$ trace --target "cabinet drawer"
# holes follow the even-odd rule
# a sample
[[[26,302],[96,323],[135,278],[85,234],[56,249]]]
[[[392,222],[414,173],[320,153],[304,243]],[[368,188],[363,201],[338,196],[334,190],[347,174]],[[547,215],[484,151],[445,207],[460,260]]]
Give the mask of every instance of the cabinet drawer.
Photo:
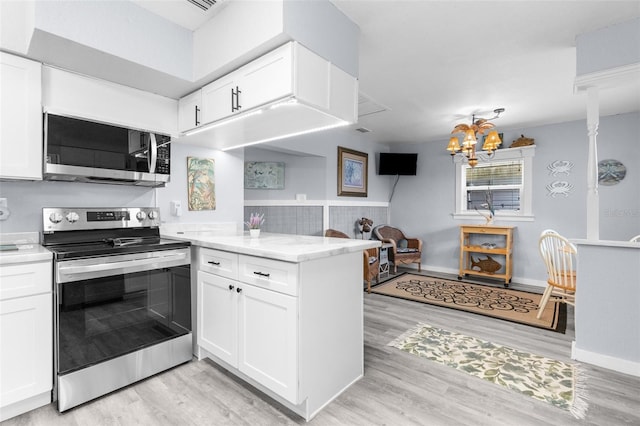
[[[250,256],[239,255],[239,281],[251,284],[260,287],[290,295],[297,296],[298,290],[297,286],[298,282],[297,276],[298,272],[298,264]]]
[[[234,253],[204,248],[199,248],[199,269],[213,274],[233,279],[238,279],[238,255]]]
[[[52,291],[52,262],[37,262],[35,263],[24,263],[8,265],[3,265],[0,271],[0,300],[26,296],[50,292]]]

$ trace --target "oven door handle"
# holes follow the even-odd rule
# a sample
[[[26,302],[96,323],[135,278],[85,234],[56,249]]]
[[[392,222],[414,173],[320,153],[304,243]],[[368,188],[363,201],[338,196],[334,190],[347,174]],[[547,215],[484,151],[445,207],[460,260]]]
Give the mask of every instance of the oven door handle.
[[[146,270],[145,266],[152,265],[157,265],[157,268],[162,268],[164,264],[172,264],[173,262],[187,259],[187,253],[179,253],[175,254],[141,259],[126,260],[124,261],[106,262],[92,265],[66,266],[59,266],[58,273],[67,276],[107,271],[116,270],[122,270],[135,271],[136,267],[141,267],[140,271]]]

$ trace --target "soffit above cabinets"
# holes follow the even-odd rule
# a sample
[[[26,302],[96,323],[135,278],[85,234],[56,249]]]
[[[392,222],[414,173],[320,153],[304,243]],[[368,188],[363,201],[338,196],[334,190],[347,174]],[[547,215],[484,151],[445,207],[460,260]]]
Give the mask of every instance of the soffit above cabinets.
[[[257,58],[285,42],[299,39],[309,48],[353,75],[357,75],[358,54],[358,28],[327,0],[310,2],[283,0],[257,1],[225,0],[204,12],[186,0],[99,2],[83,0],[74,2],[62,1],[35,1],[32,8],[10,9],[16,14],[15,21],[32,23],[31,28],[12,29],[12,34],[21,32],[28,36],[29,43],[26,51],[17,52],[49,65],[177,99]],[[169,18],[172,12],[185,9],[206,19],[195,29],[178,25],[180,12]],[[328,42],[340,36],[340,43]]]

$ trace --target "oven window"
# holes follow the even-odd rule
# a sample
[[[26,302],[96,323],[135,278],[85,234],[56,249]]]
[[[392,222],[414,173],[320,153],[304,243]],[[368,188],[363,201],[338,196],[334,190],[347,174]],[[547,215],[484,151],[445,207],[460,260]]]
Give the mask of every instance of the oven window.
[[[59,374],[63,374],[150,346],[190,332],[191,328],[191,308],[190,271],[189,266],[181,266],[60,284],[58,296],[59,309],[58,318]]]

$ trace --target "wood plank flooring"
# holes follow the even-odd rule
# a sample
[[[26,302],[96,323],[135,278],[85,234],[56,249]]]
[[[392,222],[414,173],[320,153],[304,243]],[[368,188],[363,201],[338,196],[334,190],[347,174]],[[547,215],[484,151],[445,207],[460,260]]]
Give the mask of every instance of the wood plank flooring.
[[[452,369],[386,346],[388,342],[417,323],[422,322],[556,359],[570,362],[571,341],[574,337],[573,312],[570,308],[567,334],[562,334],[445,308],[372,294],[365,294],[364,303],[365,376],[325,408],[308,424],[314,426],[337,425],[620,425],[627,424],[640,425],[640,379],[581,363],[586,380],[589,407],[586,420],[577,420],[567,412]],[[53,404],[3,422],[2,426],[29,425],[279,425],[305,424],[304,420],[210,362],[204,360],[190,362],[62,414],[57,413]],[[514,284],[514,288],[525,289]]]

